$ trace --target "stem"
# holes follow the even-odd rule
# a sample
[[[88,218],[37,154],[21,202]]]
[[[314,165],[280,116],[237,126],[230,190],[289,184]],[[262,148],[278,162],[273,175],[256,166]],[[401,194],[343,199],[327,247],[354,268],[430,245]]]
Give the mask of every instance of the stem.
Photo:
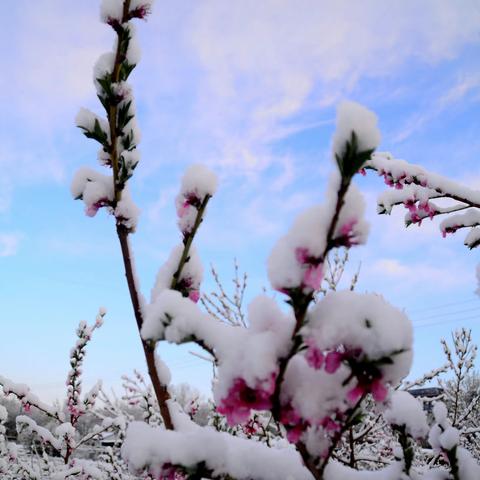
[[[333,453],[341,439],[343,434],[352,426],[350,422],[352,421],[356,414],[358,409],[365,398],[367,394],[365,392],[351,410],[347,418],[343,427],[337,434],[333,440],[325,457],[319,469],[318,470],[321,475],[322,479],[323,473]]]
[[[117,223],[117,233],[120,243],[125,270],[126,277],[134,313],[139,333],[143,324],[143,318],[139,296],[134,275],[128,238],[129,232],[127,228],[122,224]],[[141,339],[149,374],[156,397],[159,405],[160,411],[162,417],[166,428],[170,430],[174,428],[167,402],[170,398],[167,387],[160,381],[155,362],[155,355],[154,350],[155,346]]]
[[[109,104],[108,118],[109,124],[111,145],[110,156],[113,173],[114,191],[114,202],[116,203],[120,202],[122,190],[118,188],[117,182],[119,171],[118,162],[117,139],[117,120],[118,108],[117,104]],[[120,71],[122,60],[121,49],[121,32],[124,30],[117,30],[117,34],[118,38],[113,71],[112,74],[112,83],[118,83],[120,76]],[[122,23],[127,22],[129,18],[128,15],[130,7],[130,0],[124,0],[123,8]]]
[[[132,257],[128,240],[129,230],[117,220],[116,229],[120,244],[127,282],[138,330],[141,338],[141,329],[143,322],[143,318],[138,291],[133,270]],[[148,369],[148,371],[159,406],[166,429],[173,430],[173,424],[167,402],[170,398],[167,387],[160,381],[155,362],[154,346],[141,339],[143,349]],[[117,131],[117,123],[118,109],[116,104],[110,104],[108,111],[108,119],[110,131],[110,158],[113,172],[114,204],[117,204],[121,197],[122,191],[122,187],[118,185],[118,179],[119,173],[117,143],[118,138]],[[121,28],[116,29],[118,38],[114,66],[112,73],[112,83],[117,83],[120,78],[120,69],[123,60],[121,50],[121,36],[125,30]],[[130,0],[124,0],[123,7],[122,23],[128,22],[129,18]]]
[[[355,457],[354,442],[353,427],[349,427],[349,437],[350,455],[349,464],[351,468],[355,468],[355,461],[356,463]]]
[[[198,210],[196,218],[191,232],[186,234],[183,241],[184,245],[184,249],[181,256],[178,267],[176,271],[173,276],[170,288],[173,290],[175,289],[178,283],[185,265],[189,259],[189,254],[192,244],[194,238],[203,219],[203,215],[205,211],[206,207],[211,196],[208,193],[204,198]]]
[[[314,293],[304,294],[301,290],[296,295],[291,297],[291,304],[294,310],[296,320],[296,324],[292,336],[292,346],[287,356],[280,360],[279,371],[276,380],[275,390],[272,399],[272,413],[276,421],[280,421],[280,412],[281,408],[280,401],[280,397],[281,389],[287,367],[290,360],[298,351],[302,344],[302,339],[298,334],[304,323],[308,308],[310,303],[313,299]],[[344,199],[350,184],[350,179],[343,179],[337,194],[337,201],[327,234],[327,238],[325,249],[321,257],[321,262],[326,260],[329,250],[335,246],[333,238],[338,221],[341,209],[344,203]]]

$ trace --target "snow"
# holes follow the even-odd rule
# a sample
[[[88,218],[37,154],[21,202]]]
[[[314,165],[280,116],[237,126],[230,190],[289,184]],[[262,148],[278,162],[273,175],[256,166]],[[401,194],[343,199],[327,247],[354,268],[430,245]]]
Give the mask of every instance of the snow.
[[[394,391],[389,400],[389,405],[387,409],[384,413],[384,417],[390,424],[405,427],[406,433],[416,439],[424,438],[427,436],[429,429],[425,412],[423,410],[423,404],[406,391]]]
[[[302,464],[299,454],[290,448],[270,448],[263,444],[230,435],[224,432],[219,432],[209,427],[204,427],[185,432],[166,431],[160,428],[153,428],[143,423],[133,421],[128,427],[125,441],[122,447],[122,456],[134,472],[138,472],[148,469],[155,474],[159,474],[165,464],[176,465],[194,466],[204,461],[207,468],[213,471],[215,476],[229,475],[238,480],[249,480],[253,478],[260,480],[311,480],[312,476]]]
[[[350,141],[353,130],[357,136],[359,152],[376,149],[380,143],[381,135],[377,125],[378,119],[376,115],[372,112],[358,103],[350,101],[342,101],[337,109],[336,130],[333,139],[333,154],[342,157],[345,151],[346,143]]]
[[[469,227],[476,226],[480,224],[480,211],[476,209],[468,209],[465,213],[459,214],[454,214],[450,215],[446,218],[440,223],[440,228],[442,232],[446,232],[450,229],[455,229],[462,227]]]
[[[207,195],[213,196],[216,192],[218,185],[218,179],[215,173],[203,164],[194,164],[189,166],[182,177],[180,193],[183,195],[187,195],[192,193],[196,194],[201,200]]]
[[[141,58],[141,51],[136,32],[136,28],[133,24],[129,24],[128,28],[130,35],[130,40],[127,51],[126,58],[127,62],[131,65],[136,65],[140,62]]]
[[[0,405],[0,424],[5,422],[6,421],[8,417],[8,413],[6,408],[2,405]]]
[[[361,194],[355,186],[351,186],[344,198],[333,234],[332,239],[327,239],[328,232],[336,211],[338,200],[338,193],[341,179],[338,173],[331,175],[326,194],[326,205],[314,205],[298,215],[293,224],[286,234],[278,240],[271,253],[268,260],[268,276],[273,288],[283,292],[287,290],[301,287],[305,291],[319,290],[323,274],[323,261],[329,245],[349,247],[365,243],[368,235],[369,225],[364,219],[365,203]]]
[[[367,166],[374,168],[379,174],[384,176],[387,182],[393,186],[399,185],[397,188],[401,189],[406,185],[413,183],[437,192],[437,194],[458,197],[457,200],[461,201],[465,200],[470,203],[476,205],[480,205],[480,191],[474,190],[442,176],[428,171],[417,165],[409,163],[403,160],[395,159],[390,153],[384,152],[373,153],[371,160],[367,161]]]
[[[13,395],[22,401],[23,404],[27,403],[31,405],[36,406],[50,415],[61,419],[65,416],[56,408],[54,408],[43,402],[35,395],[31,392],[29,387],[25,384],[17,383],[13,382],[0,374],[0,385],[2,388],[5,396]]]
[[[110,135],[108,122],[103,118],[100,117],[88,109],[82,107],[77,114],[75,118],[75,124],[79,127],[87,131],[94,131],[96,121],[105,134],[108,140]]]
[[[133,200],[130,194],[128,186],[123,189],[121,199],[117,203],[114,213],[115,217],[124,225],[131,231],[135,231],[139,218],[140,214],[140,210],[133,201]]]
[[[337,371],[332,374],[327,373],[325,370],[316,370],[309,367],[303,355],[296,355],[289,363],[285,376],[284,385],[282,389],[282,404],[286,404],[290,403],[303,419],[307,419],[311,424],[318,424],[324,418],[336,410],[343,410],[348,406],[345,400],[348,386],[343,384],[343,381],[347,379],[349,374],[348,368],[342,365]]]
[[[102,54],[98,59],[95,64],[93,70],[93,76],[94,84],[96,88],[98,94],[103,94],[103,88],[98,81],[98,79],[102,79],[113,72],[115,61],[115,53],[110,51]]]
[[[178,225],[181,232],[185,234],[191,232],[193,228],[198,215],[199,208],[206,196],[213,196],[217,190],[218,180],[216,174],[203,164],[195,164],[188,167],[182,178],[180,191],[176,197],[175,201],[178,217]]]
[[[169,385],[171,380],[171,373],[166,363],[156,354],[155,357],[155,364],[157,371],[158,378],[162,385]]]
[[[469,247],[472,248],[480,243],[480,228],[473,228],[467,235],[464,241],[464,244]]]
[[[157,274],[154,286],[151,292],[151,303],[155,301],[163,290],[170,289],[174,273],[177,271],[182,254],[184,250],[184,245],[180,244],[173,248],[166,262],[160,268]],[[187,285],[191,289],[198,290],[203,279],[203,266],[195,246],[191,246],[189,253],[189,260],[185,263],[181,274],[178,283],[182,282]]]
[[[404,186],[402,189],[387,190],[380,195],[377,200],[378,208],[378,213],[385,213],[389,214],[394,206],[401,203],[409,202],[415,202],[426,203],[430,198],[434,198],[438,196],[437,192],[434,190],[422,187],[418,185],[412,184]]]
[[[405,314],[387,303],[380,295],[372,294],[360,294],[350,291],[329,292],[325,298],[314,307],[309,314],[307,327],[303,329],[302,333],[305,338],[312,338],[320,349],[335,349],[339,344],[353,350],[358,349],[367,356],[370,361],[388,356],[393,360],[392,364],[386,364],[381,366],[384,381],[395,385],[408,374],[412,361],[412,346],[413,336],[411,324]]]
[[[117,20],[120,24],[122,19],[123,13],[123,0],[102,0],[100,11],[100,17],[101,21],[105,23],[109,23],[113,20]]]

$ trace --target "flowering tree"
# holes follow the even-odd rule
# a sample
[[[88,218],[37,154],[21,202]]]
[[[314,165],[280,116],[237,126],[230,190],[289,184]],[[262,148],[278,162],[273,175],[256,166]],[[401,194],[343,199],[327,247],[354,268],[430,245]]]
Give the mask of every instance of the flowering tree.
[[[394,206],[403,205],[408,211],[405,217],[405,223],[407,227],[412,224],[421,225],[423,220],[427,218],[433,219],[438,216],[445,216],[439,226],[443,237],[464,228],[469,231],[463,243],[471,250],[480,244],[480,211],[480,193],[442,176],[428,171],[418,165],[414,165],[402,160],[397,160],[389,153],[377,153],[366,163],[365,168],[377,171],[379,175],[384,177],[385,183],[394,189],[383,193],[378,200],[378,214],[390,214]]]
[[[406,316],[377,295],[342,291],[330,293],[314,305],[313,299],[320,288],[329,252],[338,247],[350,248],[366,242],[368,227],[363,217],[364,201],[351,180],[379,157],[373,155],[381,139],[375,115],[356,103],[346,102],[339,107],[333,144],[334,172],[329,182],[325,204],[312,207],[300,215],[272,251],[267,267],[272,287],[284,295],[291,311],[282,311],[271,298],[261,295],[249,305],[247,329],[226,323],[202,311],[197,304],[203,269],[192,243],[218,183],[213,172],[198,164],[187,169],[176,202],[182,244],[174,248],[167,262],[160,268],[149,303],[141,295],[133,267],[133,256],[128,239],[137,226],[138,210],[129,196],[128,181],[138,163],[137,143],[139,139],[131,87],[126,82],[139,57],[131,20],[144,17],[150,12],[151,0],[103,0],[101,17],[117,34],[115,50],[101,56],[94,69],[97,93],[106,113],[106,120],[82,109],[76,122],[86,135],[100,143],[99,160],[112,172],[106,176],[88,168],[78,171],[72,184],[72,195],[84,201],[87,214],[93,216],[101,208],[107,209],[115,218],[132,303],[153,388],[158,401],[163,422],[160,428],[137,422],[130,423],[122,449],[123,457],[133,470],[158,478],[227,478],[250,479],[296,478],[337,479],[358,474],[332,459],[345,433],[362,422],[363,407],[367,399],[387,409],[386,418],[398,433],[401,449],[396,461],[379,472],[380,478],[412,478],[419,474],[412,469],[414,439],[428,435],[426,419],[419,403],[405,392],[391,393],[408,372],[412,361],[412,327]],[[218,373],[213,392],[217,412],[225,416],[229,425],[246,424],[254,411],[267,412],[285,439],[275,447],[195,424],[170,398],[168,369],[156,353],[157,344],[164,340],[179,344],[193,341],[206,350],[214,360]],[[440,475],[467,478],[478,474],[478,469],[458,443],[458,434],[438,405],[430,443],[445,454],[450,468]]]
[[[4,423],[7,418],[5,407],[0,406],[0,453],[3,458],[0,462],[0,472],[7,478],[37,480],[44,478],[64,479],[69,478],[81,478],[86,480],[103,478],[103,472],[94,464],[74,458],[75,453],[79,448],[108,431],[114,431],[122,427],[121,417],[104,417],[101,423],[95,425],[86,433],[82,435],[78,427],[79,421],[84,415],[93,411],[102,383],[98,382],[82,397],[82,366],[86,351],[86,347],[94,331],[102,325],[105,310],[101,309],[93,325],[89,326],[81,321],[76,331],[77,341],[70,353],[70,369],[67,376],[66,385],[67,389],[65,404],[53,406],[46,404],[33,394],[27,385],[15,383],[0,375],[0,383],[3,395],[15,398],[20,402],[25,413],[29,414],[33,408],[54,422],[47,427],[41,425],[28,415],[20,415],[16,417],[18,433],[27,432],[36,436],[40,442],[43,454],[37,463],[30,462],[19,455],[15,445],[6,443]],[[56,465],[46,453],[47,449],[62,461],[62,466]]]
[[[268,261],[268,277],[273,288],[282,294],[289,308],[281,309],[273,298],[261,294],[250,303],[246,317],[241,310],[242,284],[239,280],[233,305],[237,313],[229,319],[222,306],[205,298],[203,311],[199,304],[203,268],[193,242],[217,187],[217,176],[204,165],[192,165],[185,173],[176,201],[181,243],[173,249],[166,263],[160,268],[149,301],[142,296],[129,240],[137,227],[139,212],[129,193],[129,182],[139,162],[138,145],[140,138],[132,89],[127,80],[140,59],[133,20],[147,18],[154,0],[102,0],[100,17],[116,34],[114,50],[101,56],[94,67],[94,83],[105,117],[82,108],[75,121],[84,134],[100,144],[98,159],[107,170],[106,175],[86,166],[76,173],[71,186],[72,197],[84,201],[86,214],[93,217],[102,209],[114,217],[133,310],[152,387],[139,375],[124,378],[127,402],[144,410],[140,422],[119,403],[104,396],[101,426],[79,440],[76,429],[79,418],[94,406],[99,384],[81,400],[80,367],[90,335],[102,323],[103,311],[92,328],[82,323],[77,331],[78,341],[70,356],[72,370],[68,374],[66,412],[45,405],[26,388],[0,377],[3,392],[17,397],[27,410],[34,406],[60,423],[55,432],[37,425],[28,415],[17,418],[18,427],[31,430],[60,454],[63,465],[59,472],[25,469],[4,441],[5,412],[0,408],[0,453],[13,461],[0,460],[0,471],[16,478],[128,479],[132,476],[148,479],[308,480],[373,479],[474,480],[480,477],[480,468],[461,445],[456,413],[452,422],[443,403],[435,404],[433,422],[430,427],[420,402],[398,387],[409,372],[412,360],[412,327],[406,315],[377,295],[335,290],[343,263],[328,268],[329,256],[339,248],[349,249],[366,242],[368,233],[363,197],[352,181],[367,168],[377,168],[392,185],[416,184],[413,198],[394,197],[390,204],[405,203],[415,220],[463,209],[460,204],[443,213],[428,200],[445,195],[467,205],[472,193],[411,166],[397,173],[398,164],[383,154],[374,153],[381,139],[376,116],[361,105],[346,101],[339,106],[332,148],[333,169],[324,203],[303,211],[273,248]],[[180,344],[194,342],[207,352],[215,366],[214,403],[206,406],[170,385],[170,372],[157,352],[162,341]],[[379,454],[380,461],[372,466],[371,458],[356,459],[353,444],[372,432],[370,417],[381,417],[396,439],[396,446]],[[123,459],[117,459],[113,449],[106,452],[100,467],[73,459],[75,448],[113,426],[119,427],[118,443]],[[427,439],[442,466],[415,463],[416,441]],[[474,227],[471,218],[444,227],[445,232],[465,226]],[[478,238],[474,233],[469,246],[475,246]],[[326,293],[322,281],[332,290]]]

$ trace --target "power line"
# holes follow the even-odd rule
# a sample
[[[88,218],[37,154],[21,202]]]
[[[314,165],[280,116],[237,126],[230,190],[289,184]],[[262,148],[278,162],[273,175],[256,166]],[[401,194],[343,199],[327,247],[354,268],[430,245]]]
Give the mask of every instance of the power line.
[[[416,320],[421,320],[421,321],[433,318],[442,317],[451,315],[455,315],[472,312],[476,311],[480,311],[479,306],[476,307],[464,310],[449,312],[439,313],[431,315],[424,317],[415,317]]]
[[[417,307],[419,308],[410,309],[406,309],[409,313],[426,311],[453,306],[469,303],[476,301],[480,302],[480,298],[471,298],[471,299],[460,301],[452,302],[444,304],[438,304],[433,306]]]
[[[416,328],[428,327],[447,324],[451,323],[455,323],[463,321],[472,320],[476,320],[474,319],[480,320],[480,315],[477,315],[473,316],[461,318],[446,320],[438,322],[434,322],[422,324],[413,324],[413,327]]]

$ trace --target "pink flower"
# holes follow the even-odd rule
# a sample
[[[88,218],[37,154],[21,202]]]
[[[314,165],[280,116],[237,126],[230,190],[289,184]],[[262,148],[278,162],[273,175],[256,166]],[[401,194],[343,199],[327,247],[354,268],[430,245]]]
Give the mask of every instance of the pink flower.
[[[129,12],[131,18],[135,18],[144,19],[151,13],[151,8],[149,4],[148,3],[146,4],[142,4],[137,7]]]
[[[350,403],[354,404],[361,398],[364,393],[366,393],[365,387],[359,384],[356,385],[356,386],[347,393],[347,399]]]
[[[307,265],[303,278],[303,285],[314,290],[318,290],[320,288],[321,282],[323,278],[323,264],[319,263],[319,259],[312,255],[310,253],[308,249],[304,247],[297,247],[295,250],[295,256],[297,261],[302,265]]]
[[[324,361],[324,356],[321,350],[317,347],[311,343],[310,344],[306,352],[305,357],[309,366],[317,370],[322,368]]]
[[[329,432],[337,432],[341,430],[341,425],[335,421],[329,416],[326,416],[321,420],[320,424],[323,428]]]
[[[107,205],[107,201],[108,201],[105,197],[104,199],[100,199],[100,200],[87,207],[85,211],[85,214],[90,217],[94,217],[97,213],[99,209]]]
[[[299,424],[300,425],[297,425],[292,428],[287,429],[287,440],[291,443],[297,443],[300,439],[305,429],[303,425]]]
[[[330,374],[332,374],[336,372],[340,366],[343,359],[343,354],[339,352],[335,351],[328,353],[325,358],[325,371]]]
[[[338,239],[336,239],[339,245],[344,246],[348,248],[354,245],[358,245],[359,241],[354,230],[355,225],[358,223],[358,219],[352,219],[347,222],[341,226],[340,231],[340,235]]]
[[[181,205],[177,205],[177,213],[178,217],[182,218],[187,214],[190,207],[190,204],[185,200]]]
[[[287,440],[291,443],[297,443],[300,439],[302,434],[309,427],[309,422],[304,420],[292,405],[289,403],[286,405],[282,406],[280,417],[280,421],[284,426],[287,431]]]
[[[354,404],[366,393],[371,393],[373,398],[377,402],[382,402],[386,399],[388,392],[387,387],[382,383],[381,378],[377,378],[370,383],[362,383],[361,381],[352,389],[347,393],[347,399],[350,403]]]
[[[186,479],[186,478],[183,473],[182,473],[175,467],[169,463],[163,465],[160,475],[155,478],[158,478],[158,480],[181,480]]]
[[[249,420],[251,410],[266,410],[270,409],[272,405],[271,401],[271,397],[275,389],[275,384],[276,374],[272,373],[271,377],[265,381],[258,381],[255,388],[250,387],[243,378],[236,378],[226,397],[221,400],[220,404],[217,408],[218,412],[226,416],[229,425],[242,424]]]
[[[404,205],[412,214],[416,212],[417,211],[416,202],[414,199],[409,199],[404,202]]]
[[[380,379],[375,379],[377,380],[374,380],[370,387],[370,391],[375,401],[380,402],[381,402],[385,401],[386,397],[387,397],[388,391],[387,387],[382,383]]]
[[[31,404],[27,402],[23,404],[23,409],[26,413],[30,413],[31,409]]]
[[[295,256],[297,260],[299,263],[304,264],[308,263],[309,257],[309,252],[307,248],[301,247],[299,247],[295,249]]]
[[[323,264],[319,264],[317,265],[308,267],[304,274],[303,281],[304,285],[314,290],[318,290],[320,288],[323,277]]]
[[[366,176],[367,173],[365,168],[361,168],[359,171],[359,172],[362,176]]]
[[[199,302],[200,294],[199,290],[191,290],[189,293],[188,298],[194,302],[195,303]]]

